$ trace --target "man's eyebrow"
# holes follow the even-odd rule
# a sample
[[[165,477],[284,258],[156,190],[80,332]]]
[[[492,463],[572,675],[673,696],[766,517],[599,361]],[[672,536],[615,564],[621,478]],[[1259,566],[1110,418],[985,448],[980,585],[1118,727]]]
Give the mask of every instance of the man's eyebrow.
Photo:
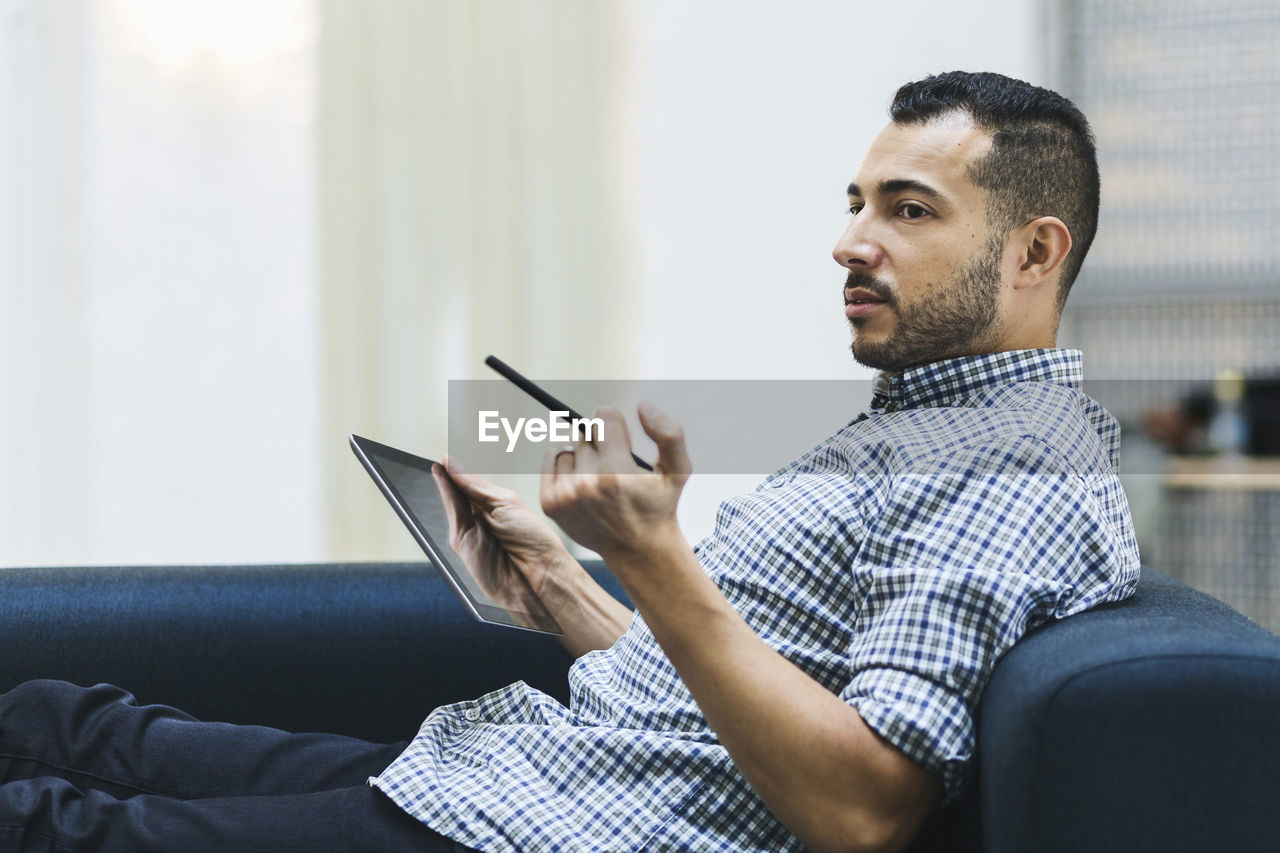
[[[877,188],[880,195],[889,195],[901,193],[913,193],[944,204],[947,200],[943,194],[929,185],[917,180],[904,178],[902,179],[887,179],[880,182]],[[848,196],[862,197],[861,188],[855,183],[850,183],[847,190]]]

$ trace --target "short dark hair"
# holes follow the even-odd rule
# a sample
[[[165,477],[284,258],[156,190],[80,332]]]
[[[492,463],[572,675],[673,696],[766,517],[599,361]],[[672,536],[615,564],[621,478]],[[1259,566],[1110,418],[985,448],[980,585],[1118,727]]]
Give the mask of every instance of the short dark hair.
[[[924,123],[948,113],[962,112],[993,139],[989,153],[970,167],[970,178],[988,193],[987,216],[989,226],[1001,236],[1037,216],[1056,216],[1066,225],[1072,237],[1073,246],[1063,263],[1058,302],[1061,309],[1096,233],[1100,196],[1100,183],[1094,137],[1085,115],[1069,100],[1056,92],[995,73],[954,71],[928,77],[899,87],[890,107],[890,115],[896,124]]]

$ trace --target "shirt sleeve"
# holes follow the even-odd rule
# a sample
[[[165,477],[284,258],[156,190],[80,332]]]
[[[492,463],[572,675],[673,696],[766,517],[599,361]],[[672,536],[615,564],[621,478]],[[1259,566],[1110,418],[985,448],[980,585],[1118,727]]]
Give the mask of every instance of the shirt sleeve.
[[[949,800],[960,794],[970,774],[975,742],[974,708],[998,658],[1032,626],[1129,593],[1138,570],[1113,533],[1099,490],[1077,475],[1044,441],[1029,437],[998,445],[968,446],[931,459],[893,477],[875,522],[857,553],[865,592],[854,621],[850,651],[851,679],[841,694],[875,731],[925,769],[942,775]]]

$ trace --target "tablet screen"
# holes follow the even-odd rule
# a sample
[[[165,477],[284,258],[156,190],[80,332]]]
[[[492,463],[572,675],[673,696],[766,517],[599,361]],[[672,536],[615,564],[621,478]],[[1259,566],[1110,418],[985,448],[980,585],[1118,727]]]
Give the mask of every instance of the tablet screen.
[[[446,510],[431,472],[433,462],[352,434],[350,441],[356,455],[433,564],[474,616],[483,621],[558,635],[563,632],[527,584],[501,602],[494,600],[449,544],[449,527]]]

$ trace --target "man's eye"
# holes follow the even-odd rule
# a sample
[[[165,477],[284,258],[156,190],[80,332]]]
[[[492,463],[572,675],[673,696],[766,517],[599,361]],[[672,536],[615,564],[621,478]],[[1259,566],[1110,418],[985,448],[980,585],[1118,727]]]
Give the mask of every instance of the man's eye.
[[[899,210],[899,213],[905,218],[909,220],[919,219],[929,215],[929,211],[921,206],[913,203],[904,204]]]
[[[850,215],[855,215],[861,211],[864,205],[860,202],[850,204],[848,211]]]

